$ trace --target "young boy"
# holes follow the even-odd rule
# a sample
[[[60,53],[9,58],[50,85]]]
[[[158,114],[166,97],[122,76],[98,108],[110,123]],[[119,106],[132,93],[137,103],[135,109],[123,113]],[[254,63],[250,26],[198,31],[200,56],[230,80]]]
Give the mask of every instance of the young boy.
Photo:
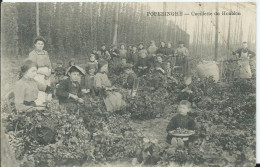
[[[73,108],[74,111],[77,107],[77,103],[82,103],[84,102],[82,98],[80,97],[83,97],[81,89],[81,87],[78,81],[81,76],[81,75],[85,75],[85,72],[79,67],[75,65],[70,67],[69,67],[66,73],[69,77],[66,79],[60,82],[57,87],[57,91],[56,94],[59,100],[59,103],[67,108],[68,106]]]
[[[82,81],[81,83],[82,93],[87,93],[91,92],[89,93],[93,96],[95,96],[94,85],[94,76],[97,71],[95,67],[89,66],[90,67],[86,67],[86,72],[87,72],[86,76],[83,76],[81,81]]]
[[[124,73],[128,76],[126,76],[126,80],[124,84],[123,82],[123,87],[127,89],[132,90],[133,88],[135,78],[136,80],[137,78],[137,77],[133,70],[132,69],[132,65],[127,63],[128,64],[125,64],[123,68],[124,69]]]
[[[64,67],[63,66],[63,62],[60,60],[58,60],[57,65],[59,65],[55,68],[54,72],[55,71],[56,84],[57,84],[62,80],[64,79],[65,73],[66,71]]]
[[[161,73],[165,74],[165,69],[164,71],[163,66],[162,55],[160,54],[158,54],[156,58],[156,61],[154,67],[156,71],[161,71]]]
[[[194,130],[196,129],[196,125],[194,121],[191,117],[186,114],[190,111],[191,111],[191,104],[190,102],[186,100],[182,100],[179,105],[177,111],[178,109],[178,114],[171,119],[166,129],[167,133],[168,131],[167,139],[167,143],[171,144],[175,146],[183,146],[188,144],[188,142],[187,138],[179,137],[174,137],[169,133],[172,131],[177,129],[178,128],[190,130]]]
[[[98,63],[95,57],[97,57],[93,54],[90,54],[89,58],[89,62],[87,63],[86,68],[94,69],[92,68],[94,68],[97,73],[98,67]]]

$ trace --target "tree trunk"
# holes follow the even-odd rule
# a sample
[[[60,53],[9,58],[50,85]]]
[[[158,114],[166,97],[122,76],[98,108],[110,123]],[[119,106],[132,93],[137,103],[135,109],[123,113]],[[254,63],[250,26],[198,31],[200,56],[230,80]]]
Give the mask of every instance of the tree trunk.
[[[114,31],[113,40],[113,44],[116,45],[117,43],[117,37],[118,23],[118,7],[119,3],[116,3],[115,13],[114,24]]]
[[[39,30],[39,4],[40,3],[36,2],[36,33],[38,37],[40,35]]]
[[[215,39],[215,56],[214,60],[217,61],[218,53],[218,37],[219,27],[218,29],[219,24],[218,21],[219,23],[218,16],[217,14],[216,17],[216,24]],[[216,12],[218,12],[218,3],[216,3]]]
[[[228,60],[228,56],[230,52],[229,53],[230,47],[230,37],[231,23],[231,14],[229,17],[229,22],[228,31],[227,44],[227,58]]]

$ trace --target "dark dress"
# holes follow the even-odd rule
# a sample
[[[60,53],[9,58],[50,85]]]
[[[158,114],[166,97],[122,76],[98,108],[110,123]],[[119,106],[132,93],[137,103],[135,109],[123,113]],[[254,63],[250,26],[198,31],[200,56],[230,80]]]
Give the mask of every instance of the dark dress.
[[[63,78],[65,75],[66,69],[62,67],[58,67],[56,68],[55,69],[55,78],[56,84],[60,82]]]
[[[150,68],[150,64],[148,58],[139,58],[137,63],[136,66],[136,73],[139,75],[137,76],[141,76],[144,75],[148,73]]]
[[[92,75],[86,74],[83,78],[82,76],[81,85],[82,89],[88,89],[90,90],[90,94],[93,96],[95,96],[94,83],[94,75]]]
[[[170,62],[172,67],[175,65],[176,59],[174,56],[175,51],[174,50],[173,48],[166,48],[166,55],[165,60]]]
[[[136,65],[136,64],[138,61],[138,52],[137,51],[135,52],[131,52],[128,57],[127,62],[133,64],[131,65]]]
[[[185,115],[177,114],[179,115],[174,116],[170,121],[166,129],[167,132],[174,130],[178,128],[184,128],[190,130],[194,130],[196,129],[196,125],[195,122],[192,117],[191,117],[187,115],[183,116]],[[167,138],[167,143],[171,143],[172,135],[171,137],[168,133]]]
[[[123,88],[129,89],[133,89],[134,81],[137,77],[137,75],[133,72],[131,73],[127,76],[126,83],[125,82],[123,86],[125,87]]]
[[[118,49],[111,49],[110,52],[111,57],[113,62],[116,64],[118,64],[120,61],[120,54]]]
[[[57,91],[56,94],[59,100],[59,103],[66,108],[71,111],[75,111],[77,108],[77,101],[71,98],[69,98],[69,94],[77,95],[79,97],[83,97],[81,90],[81,88],[80,84],[76,81],[77,82],[72,82],[70,78],[66,78],[68,79],[61,81],[57,87]]]
[[[156,53],[159,54],[159,53],[165,55],[167,55],[166,49],[168,48],[164,47],[160,47],[157,51]]]

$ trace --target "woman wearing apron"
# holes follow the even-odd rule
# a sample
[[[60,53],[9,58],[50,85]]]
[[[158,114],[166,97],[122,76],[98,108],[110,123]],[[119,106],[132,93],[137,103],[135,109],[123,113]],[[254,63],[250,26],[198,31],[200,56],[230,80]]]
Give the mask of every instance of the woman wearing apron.
[[[250,58],[255,55],[255,53],[248,49],[247,46],[247,42],[243,42],[243,48],[239,49],[236,51],[235,52],[238,57],[239,57],[238,61],[239,69],[239,78],[244,79],[250,79],[252,76],[251,68],[249,62],[250,62]]]
[[[47,51],[43,50],[44,46],[46,42],[44,38],[39,36],[34,40],[35,49],[31,52],[30,53],[28,59],[29,59],[36,63],[38,67],[37,74],[35,78],[35,80],[42,84],[50,86],[51,67],[51,63]],[[52,94],[46,94],[45,92],[41,91],[39,91],[38,95],[38,99],[36,100],[36,104],[41,105],[51,100]]]
[[[249,63],[249,61],[248,52],[241,52],[241,56],[238,63],[239,63],[240,67],[240,71],[239,69],[240,75],[239,74],[240,78],[245,79],[251,78],[252,76],[251,69]]]

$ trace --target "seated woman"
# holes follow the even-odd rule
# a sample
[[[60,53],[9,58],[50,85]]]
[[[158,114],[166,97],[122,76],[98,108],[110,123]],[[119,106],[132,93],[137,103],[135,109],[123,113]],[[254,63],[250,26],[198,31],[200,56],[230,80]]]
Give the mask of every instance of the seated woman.
[[[20,111],[23,112],[34,110],[44,110],[46,106],[36,106],[35,100],[36,101],[37,100],[39,91],[50,92],[51,90],[50,86],[44,85],[34,80],[34,78],[37,74],[37,64],[30,60],[26,60],[21,68],[19,79],[19,80],[15,85],[14,93],[15,95],[15,105],[18,112]]]
[[[119,110],[126,105],[123,99],[121,94],[117,92],[114,92],[115,89],[112,85],[106,73],[108,72],[108,62],[107,62],[104,60],[100,60],[98,63],[98,68],[99,70],[97,74],[95,75],[94,80],[94,86],[96,91],[99,96],[103,96],[107,111],[111,112]]]
[[[37,64],[31,60],[26,60],[21,68],[19,79],[19,80],[15,85],[14,93],[15,97],[15,106],[17,111],[22,114],[22,113],[30,117],[30,115],[33,116],[32,111],[41,111],[46,110],[46,106],[37,106],[35,101],[37,100],[38,96],[38,94],[40,90],[44,92],[49,93],[51,92],[51,88],[49,86],[39,83],[35,80],[34,79],[37,74]],[[47,144],[53,142],[54,142],[55,132],[55,127],[54,129],[52,124],[47,126],[41,125],[41,128],[36,128],[36,133],[35,137],[40,136],[44,133],[43,137],[37,137],[38,142],[42,144]],[[41,124],[51,119],[51,118],[46,117],[45,115],[41,115],[42,119],[39,123]],[[50,122],[55,123],[55,121],[51,120],[52,121]]]
[[[81,87],[79,82],[78,82],[80,75],[85,75],[85,72],[79,67],[75,65],[74,65],[70,67],[69,67],[66,73],[66,75],[70,76],[66,79],[60,82],[58,86],[57,85],[57,90],[56,94],[59,100],[59,103],[64,107],[68,110],[66,111],[72,112],[76,111],[78,107],[77,106],[78,103],[82,103],[84,102],[82,98],[80,97],[83,97],[81,90]]]

